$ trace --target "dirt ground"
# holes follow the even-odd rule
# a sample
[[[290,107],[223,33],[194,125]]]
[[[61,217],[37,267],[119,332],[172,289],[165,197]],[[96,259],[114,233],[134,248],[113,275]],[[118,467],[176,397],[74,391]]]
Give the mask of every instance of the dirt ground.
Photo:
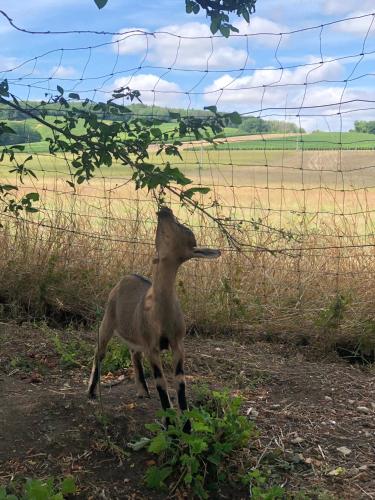
[[[375,368],[350,365],[332,353],[324,357],[317,347],[254,340],[247,334],[236,340],[232,338],[191,336],[186,339],[188,381],[204,382],[215,388],[228,387],[232,392],[241,394],[245,401],[243,410],[256,424],[260,434],[249,444],[249,452],[254,466],[267,468],[275,483],[284,485],[288,498],[345,499],[375,498]],[[46,328],[27,325],[0,324],[0,484],[5,485],[15,478],[75,475],[79,493],[73,498],[92,499],[149,499],[168,498],[167,494],[155,493],[145,488],[143,481],[144,472],[152,457],[145,451],[133,452],[126,448],[127,442],[146,434],[143,424],[153,421],[159,405],[154,389],[151,400],[137,400],[130,369],[124,372],[125,378],[121,384],[102,388],[102,400],[109,423],[107,439],[99,416],[99,403],[88,403],[85,392],[89,370],[87,366],[63,369]],[[94,333],[65,331],[56,333],[61,337],[76,336],[94,345]],[[224,494],[220,498],[248,498],[247,492],[239,487],[238,491]]]

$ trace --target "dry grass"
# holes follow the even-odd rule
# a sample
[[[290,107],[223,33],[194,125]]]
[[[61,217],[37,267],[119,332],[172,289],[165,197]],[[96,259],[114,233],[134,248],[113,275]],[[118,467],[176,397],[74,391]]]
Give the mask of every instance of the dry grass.
[[[374,205],[372,152],[305,152],[302,158],[300,152],[231,152],[203,152],[203,168],[197,168],[200,152],[184,152],[182,167],[195,181],[212,187],[212,193],[205,198],[205,202],[217,200],[220,204],[210,209],[213,215],[230,216],[245,221],[233,232],[244,245],[244,253],[233,252],[213,223],[174,204],[176,214],[193,228],[200,243],[224,248],[223,257],[215,262],[190,262],[183,266],[178,277],[178,291],[190,323],[212,330],[237,330],[318,334],[330,344],[340,335],[357,338],[363,344],[375,343],[374,291],[374,230],[371,209]],[[126,183],[128,171],[119,165],[71,194],[66,182],[66,161],[38,157],[39,167],[45,171],[38,181],[26,183],[22,189],[40,191],[43,200],[41,213],[25,222],[3,218],[0,255],[1,274],[0,295],[5,315],[27,315],[37,319],[46,315],[61,321],[76,319],[92,324],[100,315],[109,289],[123,273],[136,272],[150,275],[155,223],[155,207],[145,192],[134,192],[132,186]],[[278,251],[274,255],[253,250],[256,246]],[[249,220],[261,218],[261,224],[257,229]],[[289,238],[283,237],[280,228],[291,233]],[[367,167],[354,173],[353,167]],[[234,166],[219,166],[230,161]]]

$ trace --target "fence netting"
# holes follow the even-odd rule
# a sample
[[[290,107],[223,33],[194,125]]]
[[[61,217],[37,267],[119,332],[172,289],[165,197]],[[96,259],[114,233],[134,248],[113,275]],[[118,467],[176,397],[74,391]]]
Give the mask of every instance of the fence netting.
[[[167,194],[164,199],[181,221],[192,227],[200,244],[223,249],[220,261],[187,263],[178,275],[177,288],[191,324],[225,330],[353,333],[366,342],[375,336],[374,289],[375,134],[350,132],[355,122],[374,118],[374,98],[375,13],[369,13],[324,24],[280,31],[269,25],[258,32],[250,22],[228,38],[211,34],[208,27],[199,23],[187,23],[152,32],[136,28],[109,32],[78,31],[36,32],[20,27],[2,12],[2,21],[26,43],[35,46],[35,56],[24,60],[8,57],[0,72],[21,107],[37,114],[39,103],[61,88],[93,103],[106,102],[119,87],[140,91],[140,99],[132,108],[133,113],[155,122],[165,131],[176,125],[168,110],[177,110],[188,117],[204,116],[204,107],[216,107],[219,112],[239,111],[243,123],[230,125],[214,143],[183,136],[180,157],[171,159],[157,153],[157,141],[149,149],[150,161],[163,167],[168,159],[197,185],[210,188],[209,193],[195,195],[207,214],[181,206],[180,199]],[[27,164],[37,176],[26,175],[21,183],[5,157],[0,163],[2,181],[17,185],[19,193],[39,192],[38,212],[18,216],[8,211],[1,213],[2,241],[0,252],[3,280],[0,293],[4,308],[18,307],[35,317],[45,314],[68,314],[93,321],[100,312],[109,289],[124,272],[151,274],[157,206],[150,192],[134,189],[131,170],[124,165],[103,166],[90,181],[71,187],[72,159],[69,154],[48,151],[49,128],[31,117],[3,104],[0,109],[1,120],[24,131],[25,151],[16,153],[21,158],[32,155]],[[46,119],[50,121],[67,112],[64,106],[52,105]],[[331,42],[355,33],[352,45]],[[49,50],[40,50],[47,37]],[[101,116],[110,123],[114,117]],[[233,239],[222,232],[224,226]]]

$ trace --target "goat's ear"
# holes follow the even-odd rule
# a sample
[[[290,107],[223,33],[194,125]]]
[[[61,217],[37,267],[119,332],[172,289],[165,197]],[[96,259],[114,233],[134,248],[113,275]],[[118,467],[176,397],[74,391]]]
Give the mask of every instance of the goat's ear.
[[[221,254],[220,250],[208,248],[194,247],[193,252],[193,258],[202,258],[213,259],[218,258]]]

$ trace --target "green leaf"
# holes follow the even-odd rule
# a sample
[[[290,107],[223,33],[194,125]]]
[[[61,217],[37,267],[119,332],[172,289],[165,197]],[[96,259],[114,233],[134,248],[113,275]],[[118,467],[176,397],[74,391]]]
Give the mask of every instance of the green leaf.
[[[246,21],[247,22],[249,23],[250,21],[250,17],[248,9],[245,7],[242,11],[242,13],[241,11],[243,17]]]
[[[108,0],[94,0],[95,2],[95,3],[99,9],[101,9],[107,4]]]
[[[220,31],[222,35],[226,38],[228,38],[230,34],[230,27],[225,25],[224,25],[220,27]]]
[[[68,476],[63,479],[61,486],[61,492],[63,495],[74,494],[76,491],[76,485],[75,480],[73,476]]]
[[[236,125],[240,125],[242,123],[242,119],[240,114],[237,112],[233,112],[228,115],[230,119],[231,122]]]
[[[126,445],[134,451],[138,451],[146,447],[150,443],[150,439],[146,437],[141,437],[140,439],[134,442],[130,442]]]
[[[200,7],[198,3],[194,3],[193,9],[193,13],[196,14],[198,14],[200,10]]]
[[[57,85],[57,91],[62,95],[64,94],[64,90],[61,86]]]
[[[193,195],[197,193],[206,194],[209,192],[210,192],[210,188],[206,187],[194,187],[183,191],[182,195],[183,197],[191,199],[193,196]]]
[[[8,93],[9,88],[8,86],[8,82],[5,78],[0,84],[0,96],[9,97],[9,91]]]
[[[153,438],[149,445],[148,450],[150,452],[154,453],[159,454],[166,449],[167,449],[169,444],[165,434],[163,433],[159,433],[158,435]]]
[[[39,201],[40,197],[38,193],[34,192],[32,192],[27,194],[26,193],[25,198],[30,200],[33,201]]]
[[[216,114],[217,112],[217,107],[213,105],[212,106],[208,106],[204,107],[204,110],[208,110],[211,111],[211,112]]]
[[[215,15],[217,16],[212,16],[211,19],[210,29],[213,35],[214,34],[219,30],[219,29],[221,22],[221,16],[219,15]]]
[[[186,13],[190,14],[193,10],[194,2],[190,0],[186,0]]]
[[[80,100],[80,98],[79,94],[75,93],[69,93],[68,96],[69,98],[77,100]]]
[[[162,489],[166,487],[164,481],[172,474],[173,468],[168,466],[160,468],[156,466],[151,466],[153,467],[148,468],[146,472],[146,483],[149,488],[156,489]]]

